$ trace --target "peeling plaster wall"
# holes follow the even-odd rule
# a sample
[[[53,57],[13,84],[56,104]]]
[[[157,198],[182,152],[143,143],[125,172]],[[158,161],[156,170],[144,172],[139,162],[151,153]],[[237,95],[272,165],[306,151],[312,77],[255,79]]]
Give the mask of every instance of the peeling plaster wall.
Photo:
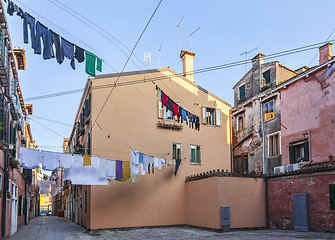
[[[268,180],[268,207],[269,227],[273,229],[277,229],[290,230],[294,229],[293,195],[296,194],[309,193],[310,201],[310,217],[311,231],[335,232],[335,211],[330,209],[329,196],[329,184],[333,184],[335,181],[335,172],[322,172],[320,173],[306,174],[274,178]]]

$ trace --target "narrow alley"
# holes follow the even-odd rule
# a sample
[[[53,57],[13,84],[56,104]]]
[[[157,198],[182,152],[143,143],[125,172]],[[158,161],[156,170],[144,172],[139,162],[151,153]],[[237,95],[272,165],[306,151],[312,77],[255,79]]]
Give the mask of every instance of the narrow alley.
[[[7,238],[7,240],[20,240],[27,239],[32,240],[39,239],[66,240],[79,239],[83,240],[98,239],[104,240],[111,239],[115,240],[124,239],[130,240],[135,239],[203,239],[209,240],[213,239],[265,239],[269,240],[282,239],[334,239],[334,234],[329,233],[307,232],[303,232],[275,230],[255,230],[235,231],[223,233],[188,227],[187,226],[165,227],[137,228],[129,230],[104,230],[92,231],[90,232],[76,224],[66,218],[61,218],[49,216],[39,216],[28,222],[28,225],[24,225],[14,234]]]

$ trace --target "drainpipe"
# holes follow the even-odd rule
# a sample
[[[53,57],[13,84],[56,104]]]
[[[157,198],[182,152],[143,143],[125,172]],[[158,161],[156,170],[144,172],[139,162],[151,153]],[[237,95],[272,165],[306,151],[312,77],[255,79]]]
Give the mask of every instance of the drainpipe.
[[[259,97],[261,113],[261,125],[262,141],[262,147],[263,151],[262,149],[263,159],[263,174],[266,175],[267,173],[266,168],[267,168],[265,152],[265,142],[264,125],[264,121],[263,108],[262,99],[263,98]]]
[[[8,103],[9,105],[9,101],[6,101],[4,105],[5,105],[5,125],[4,123],[5,129],[5,140],[4,147],[5,151],[4,158],[5,156],[4,163],[4,188],[2,200],[2,237],[4,237],[6,232],[6,207],[8,188],[8,176],[9,172],[8,165],[8,158],[9,158],[8,154],[9,145],[8,143],[9,139],[9,135],[8,137],[10,127],[9,126],[9,112],[7,106]],[[8,87],[5,89],[8,91],[7,89]],[[6,95],[5,93],[6,97],[9,97]]]

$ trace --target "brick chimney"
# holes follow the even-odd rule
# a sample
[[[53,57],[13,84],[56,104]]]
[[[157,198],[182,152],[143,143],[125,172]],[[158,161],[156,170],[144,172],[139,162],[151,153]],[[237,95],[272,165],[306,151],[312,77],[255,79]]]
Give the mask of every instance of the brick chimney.
[[[326,43],[326,44],[320,47],[319,50],[319,64],[321,64],[331,59],[333,55],[332,54],[332,44],[328,43]]]
[[[265,55],[261,53],[259,53],[259,54],[255,56],[252,60],[252,65],[253,69],[255,67],[259,67],[259,65],[262,65],[264,61],[264,57]]]
[[[182,49],[180,56],[181,60],[182,58],[183,66],[183,76],[187,79],[193,82],[195,82],[194,79],[194,75],[193,70],[194,72],[193,63],[193,59],[195,55],[195,53],[187,51],[183,51]]]

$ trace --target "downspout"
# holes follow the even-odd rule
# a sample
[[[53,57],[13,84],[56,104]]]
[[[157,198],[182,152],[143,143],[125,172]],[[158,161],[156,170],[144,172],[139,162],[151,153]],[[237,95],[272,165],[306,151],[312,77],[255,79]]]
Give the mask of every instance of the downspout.
[[[266,164],[265,147],[265,142],[264,125],[264,121],[263,108],[262,99],[263,98],[259,97],[261,113],[261,125],[262,141],[262,145],[263,161],[263,174],[266,175],[267,173],[266,168],[267,168]]]
[[[4,123],[5,129],[5,151],[4,158],[5,156],[4,163],[4,188],[2,200],[2,237],[4,237],[6,232],[6,206],[8,190],[8,173],[9,175],[8,168],[8,152],[9,146],[8,142],[9,124],[9,112],[7,106],[7,105],[9,102],[10,101],[6,101],[4,105],[5,105],[5,125]],[[6,97],[9,97],[6,95],[5,93]],[[6,89],[7,90],[8,86]]]

